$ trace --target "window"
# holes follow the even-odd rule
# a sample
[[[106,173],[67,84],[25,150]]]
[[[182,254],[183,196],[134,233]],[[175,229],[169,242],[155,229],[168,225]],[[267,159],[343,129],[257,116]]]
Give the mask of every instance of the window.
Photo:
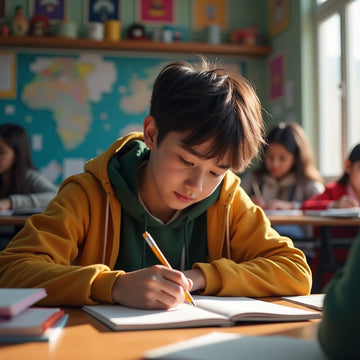
[[[360,142],[360,45],[357,37],[360,30],[360,0],[330,0],[322,1],[316,0],[317,4],[316,18],[317,30],[318,86],[318,91],[319,149],[319,167],[325,178],[338,177],[342,174],[344,160],[353,146]]]

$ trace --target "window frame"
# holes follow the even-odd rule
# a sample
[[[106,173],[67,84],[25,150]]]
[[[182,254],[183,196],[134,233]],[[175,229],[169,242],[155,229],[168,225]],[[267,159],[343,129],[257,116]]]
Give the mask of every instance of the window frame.
[[[349,24],[349,20],[347,12],[347,8],[350,3],[359,0],[328,0],[320,4],[317,3],[317,0],[314,0],[315,6],[315,30],[316,34],[315,39],[316,43],[315,47],[316,51],[316,67],[319,71],[321,64],[320,65],[319,46],[319,25],[334,14],[338,14],[340,19],[340,36],[341,46],[340,65],[341,63],[340,73],[341,79],[339,84],[341,92],[341,136],[341,158],[344,159],[346,158],[350,149],[349,140],[348,138],[349,128],[348,124],[350,120],[348,119],[349,107],[349,103],[347,95],[349,93],[348,72],[348,68],[349,64],[347,56],[347,50],[349,47],[349,37],[348,32]],[[317,106],[316,111],[317,119],[320,119],[320,95],[318,90],[317,100]],[[318,144],[320,144],[321,125],[319,120],[317,134]],[[318,70],[316,79],[317,85],[317,90],[320,86],[320,73]],[[339,177],[334,175],[334,177],[325,177],[325,180],[332,180]],[[320,146],[318,146],[318,150],[319,160],[321,157],[320,150]],[[321,163],[318,164],[321,171]]]

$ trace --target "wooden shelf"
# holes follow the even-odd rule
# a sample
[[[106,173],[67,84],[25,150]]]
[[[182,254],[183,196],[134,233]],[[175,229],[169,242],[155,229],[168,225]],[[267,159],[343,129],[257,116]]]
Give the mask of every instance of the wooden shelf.
[[[20,37],[11,36],[7,37],[0,37],[0,47],[22,48],[65,49],[112,51],[130,51],[153,52],[180,53],[207,54],[235,55],[240,56],[254,56],[259,57],[268,55],[271,51],[270,46],[253,46],[237,44],[229,44],[225,43],[216,45],[206,43],[194,42],[178,42],[168,43],[148,41],[128,40],[122,40],[117,42],[105,41],[96,41],[85,38],[70,39],[66,38],[49,36],[39,37],[30,36],[28,37]]]

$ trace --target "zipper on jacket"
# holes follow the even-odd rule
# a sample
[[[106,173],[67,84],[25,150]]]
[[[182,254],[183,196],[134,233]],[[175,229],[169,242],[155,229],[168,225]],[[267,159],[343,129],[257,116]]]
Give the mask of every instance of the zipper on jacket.
[[[111,195],[109,192],[106,192],[106,206],[105,221],[104,238],[103,242],[103,246],[102,263],[105,264],[106,252],[108,237],[109,216],[110,204],[110,199],[109,199]],[[105,185],[106,187],[108,184],[108,182],[106,182]]]

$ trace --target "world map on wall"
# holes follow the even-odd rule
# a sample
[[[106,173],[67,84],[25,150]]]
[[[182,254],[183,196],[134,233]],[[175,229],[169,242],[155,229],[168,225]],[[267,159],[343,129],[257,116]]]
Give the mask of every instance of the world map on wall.
[[[0,99],[0,108],[5,122],[15,122],[25,127],[31,141],[33,159],[36,167],[53,181],[59,184],[65,177],[83,170],[84,162],[103,152],[119,137],[131,131],[141,131],[144,118],[148,115],[153,84],[156,77],[165,65],[177,59],[162,56],[141,57],[133,55],[96,53],[64,54],[49,54],[45,52],[40,54],[22,53],[17,56],[17,97],[12,100]],[[244,72],[244,61],[231,62],[240,72]],[[198,57],[194,56],[184,60],[196,61]],[[9,107],[15,109],[10,111]]]
[[[22,101],[30,108],[34,110],[50,110],[56,125],[57,132],[66,150],[74,149],[82,143],[90,129],[92,118],[91,104],[100,102],[103,94],[112,92],[114,84],[117,78],[117,72],[115,64],[111,61],[105,60],[98,54],[85,54],[76,59],[69,57],[58,57],[54,58],[38,57],[30,66],[30,71],[35,74],[34,80],[24,86],[22,94]],[[132,95],[124,95],[119,101],[120,109],[127,114],[144,112],[151,96],[150,84],[153,80],[151,73],[146,79],[140,79],[134,73],[129,84],[129,88]]]

